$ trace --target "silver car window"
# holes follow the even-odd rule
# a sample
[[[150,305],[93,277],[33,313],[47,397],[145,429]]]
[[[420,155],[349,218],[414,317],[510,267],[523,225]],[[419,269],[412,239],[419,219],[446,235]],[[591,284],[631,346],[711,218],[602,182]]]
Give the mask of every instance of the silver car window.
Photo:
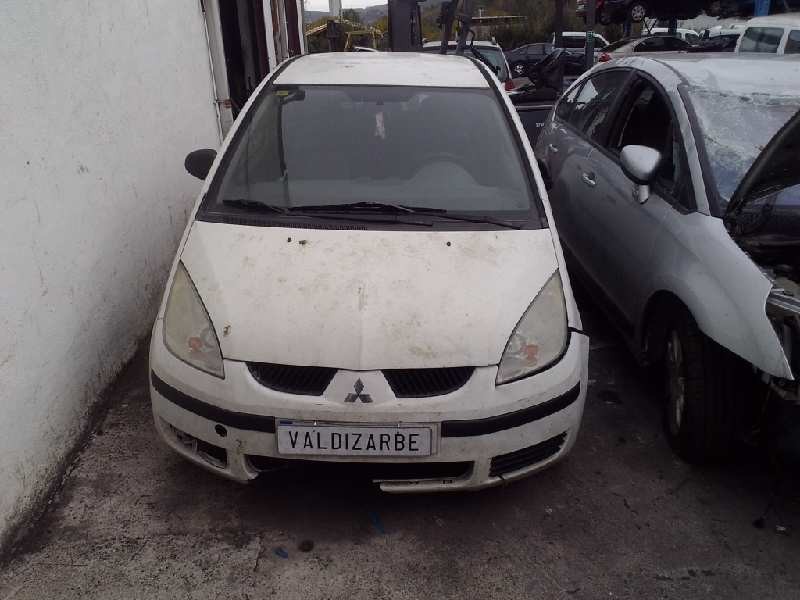
[[[599,133],[608,116],[616,96],[629,75],[628,71],[618,70],[611,70],[602,72],[588,80],[577,97],[573,111],[569,118],[569,122],[578,129],[582,131],[590,138],[597,139]]]
[[[671,197],[688,209],[695,208],[689,188],[688,167],[683,153],[682,144],[668,101],[649,81],[642,80],[633,87],[630,97],[624,106],[610,140],[609,149],[618,154],[627,145],[640,145],[658,150],[662,155],[662,161],[655,182]]]
[[[768,27],[748,27],[742,37],[739,49],[740,52],[777,53],[784,31],[782,28]]]
[[[785,49],[785,54],[800,54],[800,30],[794,30],[790,32]]]

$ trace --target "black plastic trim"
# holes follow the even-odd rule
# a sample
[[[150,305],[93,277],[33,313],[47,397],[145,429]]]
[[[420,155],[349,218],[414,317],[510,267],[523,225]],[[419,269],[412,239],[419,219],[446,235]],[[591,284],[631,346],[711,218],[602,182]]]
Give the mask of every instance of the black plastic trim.
[[[183,409],[209,420],[238,429],[271,433],[275,433],[275,417],[250,414],[231,411],[206,403],[190,396],[166,383],[151,371],[151,381],[154,389],[164,398]]]
[[[531,407],[513,412],[477,420],[465,420],[443,421],[441,427],[441,437],[467,437],[485,435],[524,425],[545,418],[565,409],[574,403],[579,397],[581,389],[580,382],[571,389],[557,397]]]
[[[581,388],[579,383],[567,392],[557,397],[526,409],[482,419],[445,421],[441,425],[441,437],[469,437],[489,434],[527,424],[547,417],[567,408],[579,398]],[[275,417],[229,411],[203,402],[180,391],[160,379],[155,373],[151,371],[151,379],[154,389],[167,400],[188,411],[202,417],[237,429],[270,433],[275,433]]]

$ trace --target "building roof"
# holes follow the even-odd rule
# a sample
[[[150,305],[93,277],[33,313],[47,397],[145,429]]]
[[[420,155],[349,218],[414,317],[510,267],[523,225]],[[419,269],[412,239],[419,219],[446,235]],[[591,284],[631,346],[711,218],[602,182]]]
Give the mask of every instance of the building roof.
[[[488,88],[489,84],[480,68],[471,60],[466,57],[425,53],[352,52],[348,53],[321,53],[302,56],[292,61],[278,76],[275,83],[287,85],[382,85],[481,88]]]

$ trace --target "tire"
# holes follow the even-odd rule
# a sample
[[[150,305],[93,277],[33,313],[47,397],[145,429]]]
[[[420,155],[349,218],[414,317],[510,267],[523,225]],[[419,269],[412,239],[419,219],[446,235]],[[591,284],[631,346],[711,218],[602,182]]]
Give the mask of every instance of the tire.
[[[630,4],[628,8],[628,16],[631,22],[636,23],[640,23],[646,18],[648,10],[647,4],[640,1],[636,0]]]
[[[668,316],[663,340],[664,358],[664,384],[666,395],[664,415],[665,432],[672,447],[679,456],[690,463],[703,463],[725,459],[730,455],[737,435],[742,394],[748,387],[743,384],[748,370],[745,362],[703,334],[688,311],[682,308],[674,308]]]

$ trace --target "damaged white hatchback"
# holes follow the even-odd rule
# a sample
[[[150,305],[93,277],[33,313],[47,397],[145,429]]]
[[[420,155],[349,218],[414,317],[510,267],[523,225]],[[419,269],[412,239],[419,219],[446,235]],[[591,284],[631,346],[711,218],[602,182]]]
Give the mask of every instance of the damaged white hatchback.
[[[384,490],[395,492],[476,489],[529,475],[567,455],[578,434],[586,392],[588,347],[570,287],[545,192],[520,123],[496,79],[485,66],[464,57],[366,53],[305,56],[285,63],[253,94],[217,158],[212,151],[198,151],[187,156],[187,170],[207,180],[176,257],[153,332],[150,355],[152,404],[157,430],[174,451],[223,476],[244,482],[274,468],[306,462],[361,463]]]

